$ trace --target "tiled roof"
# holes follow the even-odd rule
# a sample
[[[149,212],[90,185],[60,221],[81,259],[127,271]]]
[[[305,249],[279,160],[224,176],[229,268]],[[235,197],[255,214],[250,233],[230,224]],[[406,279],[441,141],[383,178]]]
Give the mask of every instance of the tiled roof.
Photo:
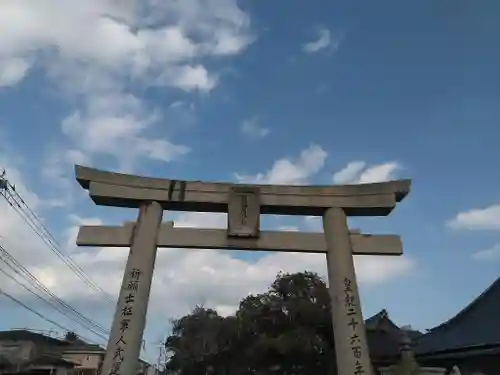
[[[388,313],[384,308],[380,312],[365,320],[365,328],[368,330],[378,330],[386,328],[392,329],[399,330],[399,327],[390,320]]]
[[[416,354],[422,355],[467,348],[496,345],[500,345],[500,277],[478,297],[451,319],[432,329],[417,340]]]
[[[85,341],[81,339],[78,338],[74,340],[65,340],[63,341],[65,346],[65,351],[80,351],[99,352],[103,352],[103,354],[105,350],[99,345],[95,344],[90,344]]]
[[[367,330],[367,338],[370,355],[373,361],[390,360],[395,359],[399,357],[400,342],[398,338],[391,334],[385,331],[377,330]]]
[[[365,324],[369,349],[371,358],[375,361],[394,360],[400,357],[400,349],[404,335],[405,334],[412,340],[417,335],[421,333],[417,331],[404,330],[399,327],[390,319],[387,310],[383,310],[373,316],[365,320]]]
[[[38,333],[27,330],[10,330],[8,331],[0,331],[0,341],[26,341],[39,342],[50,343],[58,345],[64,343],[60,340]]]

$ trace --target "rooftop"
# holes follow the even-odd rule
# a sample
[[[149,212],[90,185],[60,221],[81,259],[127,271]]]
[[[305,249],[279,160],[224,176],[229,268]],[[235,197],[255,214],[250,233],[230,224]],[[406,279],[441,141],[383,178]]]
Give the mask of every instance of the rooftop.
[[[62,339],[55,338],[25,329],[0,331],[0,341],[26,341],[38,343],[45,343],[59,346],[62,351],[67,352],[78,352],[105,353],[105,348],[97,344],[88,343],[77,336],[71,339],[62,338]],[[139,357],[139,362],[149,365],[149,363]]]
[[[500,324],[497,323],[500,316],[500,277],[492,285],[457,314],[447,321],[437,326],[418,339],[416,351],[417,355],[425,355],[443,352],[455,351],[470,348],[487,347],[496,346],[500,347]]]
[[[0,341],[26,341],[50,343],[55,345],[59,345],[63,344],[63,341],[49,336],[31,331],[29,330],[22,329],[18,330],[0,331]]]
[[[78,351],[101,352],[105,352],[104,348],[97,344],[91,344],[77,337],[77,338],[70,340],[66,339],[61,341],[65,347],[65,351]]]
[[[410,339],[414,340],[414,338],[422,335],[420,332],[413,330],[402,329],[393,322],[389,317],[388,313],[385,309],[365,320],[365,325],[367,332],[367,337],[370,353],[373,359],[378,360],[392,360],[400,356],[400,349],[404,335],[408,336]]]

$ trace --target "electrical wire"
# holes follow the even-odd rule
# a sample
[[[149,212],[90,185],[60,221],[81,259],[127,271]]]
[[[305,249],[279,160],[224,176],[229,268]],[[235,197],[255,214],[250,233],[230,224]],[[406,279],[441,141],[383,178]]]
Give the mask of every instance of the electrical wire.
[[[64,311],[66,316],[68,314],[73,318],[71,319],[95,334],[100,335],[93,330],[95,329],[101,333],[108,335],[110,332],[94,321],[86,317],[56,295],[42,283],[25,267],[19,262],[6,250],[4,246],[0,244],[0,259],[12,270],[19,276],[40,292],[50,298],[58,307],[58,312]]]
[[[9,273],[4,269],[0,268],[0,272],[2,273],[22,287],[24,289],[55,310],[64,315],[73,321],[104,340],[108,339],[101,334],[109,334],[109,331],[103,328],[98,324],[83,315],[69,305],[58,297],[47,288],[34,276],[28,271],[22,268],[19,271],[19,266],[16,267],[16,261],[0,244],[0,258],[9,268],[26,281],[33,287],[44,294],[47,294],[51,299],[49,300],[19,281],[15,276]],[[6,252],[9,256],[6,257]],[[5,259],[9,257],[11,259]]]
[[[27,305],[22,302],[3,290],[4,289],[0,288],[0,294],[2,294],[9,299],[19,305],[31,312],[35,314],[46,321],[57,327],[66,331],[71,331],[70,329],[46,317],[42,314],[31,308]]]
[[[26,282],[36,290],[31,289],[22,283],[13,275],[8,273],[4,270],[0,269],[6,276],[10,278],[26,290],[60,313],[66,316],[96,336],[106,341],[110,332],[94,321],[88,318],[54,294],[27,269],[19,262],[0,243],[0,259],[12,270]],[[55,238],[37,215],[29,206],[16,190],[15,186],[11,185],[5,177],[5,172],[0,175],[0,193],[10,206],[21,218],[24,222],[69,268],[93,290],[109,296],[95,282],[91,280],[69,255],[65,256]]]
[[[48,318],[42,314],[30,307],[11,295],[0,288],[0,293],[12,301],[41,318],[55,326],[67,332],[71,332],[73,331],[64,326]],[[92,343],[92,341],[80,335],[77,335],[90,343]],[[99,344],[97,345],[101,345],[103,344]]]
[[[116,303],[111,296],[107,293],[82,270],[70,255],[61,250],[61,246],[40,218],[29,206],[17,191],[13,185],[5,178],[5,170],[0,176],[0,194],[14,211],[19,215],[24,222],[49,248],[62,261],[92,290],[105,296],[108,303],[114,306]],[[0,256],[4,262],[6,264],[19,275],[28,279],[28,283],[49,296],[58,304],[54,304],[16,280],[14,276],[7,274],[4,270],[0,270],[2,272],[15,281],[25,289],[40,299],[59,312],[65,315],[74,321],[77,317],[77,322],[95,335],[107,341],[107,338],[93,330],[94,328],[103,333],[109,335],[110,331],[105,329],[97,323],[86,317],[58,297],[47,288],[32,274],[21,264],[15,260],[12,256],[4,247],[0,245]],[[45,317],[13,297],[7,294],[0,289],[0,293],[2,293],[10,299],[44,319],[64,330],[69,331],[68,329]],[[14,263],[13,267],[8,261]]]
[[[5,178],[5,171],[0,177],[0,193],[6,201],[16,212],[30,229],[48,246],[51,251],[55,253],[58,258],[70,268],[73,272],[79,278],[90,288],[95,292],[102,294],[105,298],[107,302],[114,306],[116,302],[94,281],[82,270],[70,255],[61,250],[61,247],[55,238],[35,212],[29,206],[17,191],[13,185]]]

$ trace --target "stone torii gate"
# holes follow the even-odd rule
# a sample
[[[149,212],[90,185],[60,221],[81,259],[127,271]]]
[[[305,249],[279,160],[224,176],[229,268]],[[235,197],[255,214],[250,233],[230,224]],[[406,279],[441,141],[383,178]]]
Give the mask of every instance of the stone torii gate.
[[[364,235],[357,231],[348,231],[347,216],[387,216],[409,192],[410,180],[403,180],[370,184],[335,186],[240,185],[241,184],[196,182],[152,178],[108,172],[75,165],[76,179],[97,205],[139,208],[138,222],[116,227],[96,226],[81,226],[76,243],[80,246],[104,246],[131,247],[128,258],[101,373],[105,375],[136,375],[156,255],[157,247],[221,249],[322,253],[326,253],[338,375],[373,375],[369,355],[353,261],[353,254],[372,255],[402,255],[402,245],[399,237],[391,235]],[[260,231],[260,214],[305,215],[322,216],[324,233]],[[228,230],[218,229],[175,228],[172,222],[162,223],[163,211],[228,212]]]

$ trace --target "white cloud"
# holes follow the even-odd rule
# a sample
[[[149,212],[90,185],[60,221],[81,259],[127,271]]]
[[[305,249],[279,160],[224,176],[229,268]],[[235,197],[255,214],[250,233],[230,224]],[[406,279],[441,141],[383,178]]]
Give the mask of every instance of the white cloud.
[[[337,172],[333,175],[333,182],[336,184],[348,184],[354,181],[358,180],[362,172],[366,165],[366,163],[362,161],[354,161],[348,163],[346,167]]]
[[[270,129],[261,126],[257,118],[255,117],[243,121],[240,127],[241,132],[248,137],[253,139],[262,138],[270,134]]]
[[[491,248],[483,250],[477,252],[472,255],[473,259],[480,261],[495,261],[500,260],[500,243],[497,243]]]
[[[249,30],[249,17],[237,7],[236,2],[230,0],[188,1],[181,5],[169,0],[162,7],[134,0],[119,2],[115,0],[89,0],[84,2],[57,0],[41,0],[34,3],[28,0],[6,0],[0,3],[0,33],[3,37],[0,43],[0,58],[20,58],[37,55],[38,50],[46,53],[38,62],[52,64],[56,61],[67,66],[76,65],[80,68],[90,68],[131,77],[168,73],[174,67],[188,77],[178,81],[176,76],[171,75],[172,80],[163,80],[164,84],[185,89],[189,84],[191,88],[207,87],[207,82],[211,82],[206,71],[199,68],[189,71],[190,61],[196,57],[220,55],[225,56],[240,53],[253,40]],[[198,34],[196,42],[187,35]]]
[[[414,271],[417,265],[416,261],[412,258],[408,256],[393,257],[377,256],[355,256],[355,265],[358,279],[361,283],[376,284],[385,282],[391,279],[395,279],[409,274]]]
[[[40,167],[41,178],[51,182],[51,190],[46,192],[49,196],[45,197],[48,206],[55,207],[67,207],[72,204],[75,197],[75,193],[82,193],[82,190],[75,184],[73,172],[74,164],[85,165],[92,165],[92,159],[89,154],[77,149],[68,148],[62,149],[57,148],[48,150],[44,158]],[[86,192],[80,196],[87,196]]]
[[[396,172],[402,167],[396,162],[390,162],[382,164],[367,166],[367,163],[363,161],[354,161],[347,164],[347,166],[334,174],[333,179],[334,184],[354,184],[371,183],[382,182],[396,179]]]
[[[230,31],[226,30],[221,30],[217,32],[217,41],[213,47],[212,52],[217,55],[231,55],[241,53],[248,45],[254,41],[254,37],[248,34],[246,35],[236,35]]]
[[[341,41],[341,35],[332,36],[331,32],[326,28],[319,28],[317,32],[317,39],[313,41],[308,42],[303,45],[303,51],[306,53],[315,53],[325,49],[337,50],[339,46]]]
[[[284,184],[297,185],[306,184],[310,178],[322,169],[326,160],[327,154],[321,147],[312,143],[309,147],[303,150],[294,162],[288,158],[283,158],[276,161],[268,172],[251,176],[236,174],[235,177],[240,182],[247,183],[270,184]]]
[[[185,91],[190,91],[194,89],[204,92],[207,92],[213,89],[217,83],[217,77],[209,74],[205,67],[201,65],[193,66],[184,65],[185,66],[173,68],[165,72],[158,78],[158,82],[170,84]]]
[[[329,46],[331,39],[330,32],[327,28],[323,28],[318,31],[318,39],[315,40],[310,42],[305,43],[303,46],[304,51],[308,53],[314,53],[319,51]]]
[[[0,87],[5,86],[11,86],[15,85],[23,79],[26,75],[30,69],[31,65],[26,59],[18,58],[11,58],[1,59],[0,55]]]
[[[131,170],[137,158],[146,158],[167,162],[176,160],[189,152],[189,147],[182,145],[177,145],[164,138],[155,138],[141,135],[158,121],[155,113],[149,114],[141,101],[132,95],[117,95],[111,94],[89,98],[86,109],[75,112],[64,120],[62,124],[62,132],[70,138],[78,149],[83,151],[88,158],[92,155],[110,155],[116,157],[120,162],[120,170]]]
[[[493,205],[483,209],[474,209],[467,211],[458,213],[455,217],[447,222],[447,226],[453,229],[482,230],[500,230],[500,205]]]
[[[395,174],[400,168],[399,164],[395,162],[388,163],[372,166],[365,169],[362,173],[359,178],[359,183],[371,183],[382,182],[396,179]]]
[[[49,77],[57,87],[72,95],[70,101],[77,104],[75,111],[63,121],[63,133],[70,138],[70,148],[64,142],[58,150],[52,151],[62,156],[73,150],[84,153],[90,161],[98,154],[117,157],[121,169],[131,169],[139,157],[163,161],[175,160],[188,152],[187,146],[175,144],[155,131],[153,136],[150,128],[160,120],[161,112],[147,106],[133,92],[152,86],[159,86],[187,91],[209,92],[220,82],[217,72],[208,70],[207,58],[230,56],[241,53],[253,40],[249,16],[239,8],[236,0],[187,0],[181,2],[170,0],[164,2],[132,0],[88,0],[83,2],[74,0],[41,0],[34,3],[28,0],[5,0],[0,3],[0,86],[14,85],[27,76],[32,65],[36,66]],[[156,117],[148,115],[151,109]]]

